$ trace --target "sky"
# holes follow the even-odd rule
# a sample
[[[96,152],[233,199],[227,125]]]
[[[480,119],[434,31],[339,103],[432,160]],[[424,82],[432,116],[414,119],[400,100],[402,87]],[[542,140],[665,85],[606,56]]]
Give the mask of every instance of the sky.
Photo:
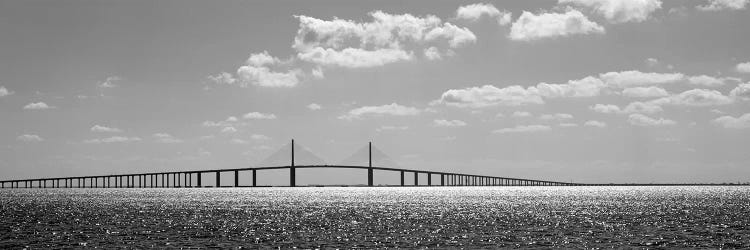
[[[336,164],[371,142],[393,162],[381,164],[406,168],[589,183],[630,182],[750,182],[750,27],[749,0],[660,1],[656,0],[463,1],[206,1],[188,0],[132,1],[48,0],[0,1],[0,179],[134,173],[140,172],[255,167],[294,139],[329,164]],[[360,172],[312,171],[303,183],[366,183],[366,176]],[[285,180],[285,173],[270,173],[264,181]]]

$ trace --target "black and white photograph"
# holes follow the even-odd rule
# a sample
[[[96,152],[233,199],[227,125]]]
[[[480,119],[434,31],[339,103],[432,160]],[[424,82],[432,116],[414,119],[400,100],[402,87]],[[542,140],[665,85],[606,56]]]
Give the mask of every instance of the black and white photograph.
[[[148,0],[0,0],[0,249],[628,249],[750,249],[750,0]]]

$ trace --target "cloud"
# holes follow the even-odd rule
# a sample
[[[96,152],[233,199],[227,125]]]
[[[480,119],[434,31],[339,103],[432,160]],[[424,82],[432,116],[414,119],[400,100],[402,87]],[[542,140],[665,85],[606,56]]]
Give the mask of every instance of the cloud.
[[[558,113],[554,114],[544,114],[539,116],[539,119],[544,120],[562,120],[571,119],[574,117],[570,114],[562,113]]]
[[[662,1],[658,0],[559,0],[558,3],[563,4],[571,4],[586,7],[603,16],[611,23],[640,22],[647,20],[653,12],[661,8]]]
[[[474,22],[478,21],[481,17],[485,16],[489,18],[494,18],[500,26],[504,26],[509,24],[511,20],[511,13],[507,11],[502,11],[498,10],[495,6],[491,4],[481,3],[477,3],[459,7],[456,12],[456,19],[460,19],[469,21]]]
[[[382,126],[376,129],[376,132],[392,131],[401,130],[406,130],[410,128],[407,126],[389,126],[385,125],[387,126]]]
[[[682,80],[685,76],[680,73],[646,73],[638,71],[629,71],[600,73],[600,79],[605,82],[608,86],[623,88],[641,86],[646,86],[673,83]]]
[[[727,128],[737,129],[750,128],[750,113],[747,113],[739,117],[728,116],[724,116],[714,119],[712,122],[717,125]]]
[[[156,133],[152,135],[157,143],[172,144],[177,143],[181,143],[184,141],[183,140],[176,138],[169,134],[165,133]]]
[[[337,117],[340,119],[348,120],[359,119],[365,116],[381,116],[385,115],[400,116],[411,116],[419,114],[421,111],[418,109],[413,107],[403,106],[396,103],[386,105],[378,106],[365,106],[350,110],[347,114]]]
[[[439,119],[433,121],[433,124],[438,127],[462,127],[467,125],[467,123],[463,121],[459,120],[451,120]]]
[[[670,94],[664,89],[659,87],[653,86],[647,87],[637,87],[627,88],[622,91],[623,96],[627,97],[636,98],[647,98],[664,97]]]
[[[632,102],[622,109],[615,105],[609,104],[597,104],[589,108],[596,112],[608,114],[631,114],[635,113],[652,114],[662,112],[663,110],[660,106],[654,103],[650,102]]]
[[[479,87],[473,87],[462,89],[450,89],[442,94],[440,99],[432,103],[442,103],[449,106],[462,107],[478,108],[501,105],[510,106],[516,106],[530,104],[544,104],[544,102],[536,89],[527,89],[517,85],[509,86],[501,89],[491,85],[486,85]]]
[[[322,109],[322,105],[321,107],[320,105],[315,103],[312,103],[306,106],[309,110],[318,110]]]
[[[37,102],[35,103],[30,103],[24,106],[23,109],[28,110],[43,110],[56,108],[54,106],[50,106],[43,102]]]
[[[536,15],[530,12],[524,11],[520,17],[512,24],[509,36],[511,40],[522,41],[528,41],[537,40],[545,38],[563,37],[578,34],[600,34],[605,33],[605,28],[590,20],[578,10],[570,9],[563,13],[543,13]]]
[[[648,66],[650,67],[654,67],[658,66],[660,62],[659,61],[658,59],[654,58],[647,58],[645,61]]]
[[[530,117],[532,114],[528,112],[522,111],[517,111],[513,112],[511,116],[514,117]]]
[[[425,49],[423,53],[426,58],[430,60],[438,60],[442,59],[442,57],[440,53],[436,47],[430,47],[426,49]]]
[[[691,106],[698,107],[712,106],[729,104],[733,102],[733,99],[716,90],[698,89],[691,89],[678,94],[653,100],[651,103],[659,105]]]
[[[110,76],[105,79],[105,81],[99,83],[98,86],[100,88],[114,88],[118,86],[118,85],[115,84],[116,81],[120,81],[123,79],[117,76]]]
[[[510,128],[506,128],[498,129],[491,132],[497,134],[518,133],[523,133],[540,132],[547,131],[551,130],[551,127],[544,125],[524,125],[526,126],[521,125],[523,126],[518,126]]]
[[[99,138],[87,140],[84,141],[84,143],[91,144],[113,143],[124,143],[141,141],[142,139],[138,137],[132,137],[116,136],[112,136],[114,137],[104,138]]]
[[[750,73],[750,62],[743,62],[745,63],[740,63],[736,65],[736,69],[738,72],[745,73]]]
[[[0,86],[0,97],[4,97],[7,96],[14,94],[14,92],[9,90],[5,87],[4,86]]]
[[[574,123],[561,123],[557,126],[569,128],[572,127],[578,127],[578,124]]]
[[[745,9],[750,0],[708,0],[706,5],[695,6],[697,10],[708,11],[731,10],[740,10]]]
[[[237,79],[235,79],[232,75],[232,74],[226,72],[222,72],[215,75],[211,75],[207,77],[209,81],[210,81],[217,84],[221,84],[232,85],[236,83],[237,83]]]
[[[240,86],[246,87],[250,84],[262,87],[295,87],[299,82],[298,75],[301,74],[300,70],[294,69],[283,72],[272,71],[270,67],[271,66],[279,64],[281,61],[277,58],[270,56],[266,50],[265,52],[259,53],[251,54],[246,63],[246,65],[240,67],[237,71]]]
[[[248,144],[251,142],[248,142],[248,141],[236,138],[234,138],[230,140],[230,143],[233,144]]]
[[[730,91],[729,96],[734,99],[739,100],[750,100],[750,83],[746,83],[744,84],[738,84],[738,86]]]
[[[739,79],[735,78],[721,78],[713,77],[705,75],[701,75],[699,76],[692,76],[688,78],[688,82],[691,84],[695,85],[699,85],[707,87],[716,87],[723,86],[726,82],[731,80],[735,81],[739,81]]]
[[[589,120],[584,123],[584,126],[594,127],[603,128],[607,126],[607,124],[603,122],[594,120]]]
[[[265,120],[272,119],[277,119],[277,116],[274,114],[266,113],[254,112],[250,112],[242,116],[245,119],[251,119],[258,120],[267,119]]]
[[[252,134],[250,137],[251,139],[256,140],[261,140],[259,141],[265,140],[269,140],[272,138],[265,135],[259,134]]]
[[[599,113],[612,114],[616,114],[621,112],[621,110],[618,106],[611,104],[596,104],[588,108],[592,110]]]
[[[459,27],[441,20],[437,16],[430,15],[419,17],[408,14],[395,15],[379,11],[368,13],[373,20],[369,22],[358,22],[336,18],[328,21],[302,15],[296,17],[299,21],[299,28],[292,47],[297,51],[297,57],[301,60],[325,66],[332,66],[348,68],[365,68],[382,66],[396,62],[413,60],[414,50],[421,50],[435,46],[448,46],[452,48],[458,48],[476,42],[476,37],[468,28]]]
[[[541,96],[549,98],[572,97],[589,97],[598,96],[605,85],[601,80],[591,76],[578,80],[571,80],[564,84],[553,84],[541,83],[537,84],[535,88]]]
[[[663,127],[661,126],[671,126],[676,124],[676,122],[672,120],[662,118],[656,119],[647,116],[642,114],[631,114],[628,119],[628,122],[633,125],[638,126]]]
[[[99,125],[95,125],[89,129],[93,132],[114,133],[118,133],[123,132],[121,129],[108,127]]]
[[[238,130],[232,126],[226,126],[228,127],[224,127],[221,131],[223,133],[236,133]]]
[[[21,135],[16,138],[18,141],[27,142],[40,142],[45,140],[41,137],[37,135],[33,134],[24,134],[22,135]]]

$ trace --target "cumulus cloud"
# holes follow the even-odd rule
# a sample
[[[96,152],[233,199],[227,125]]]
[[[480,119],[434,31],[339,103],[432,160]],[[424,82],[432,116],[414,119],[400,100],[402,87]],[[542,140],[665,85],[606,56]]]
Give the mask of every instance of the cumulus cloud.
[[[359,22],[335,18],[331,20],[323,20],[302,15],[296,17],[299,21],[299,28],[292,47],[297,51],[297,57],[302,60],[320,65],[350,68],[360,68],[375,67],[402,61],[412,60],[414,56],[414,49],[423,49],[435,46],[447,46],[451,48],[458,48],[476,42],[476,37],[469,29],[444,22],[438,17],[431,15],[420,17],[409,14],[396,15],[378,11],[368,13],[373,20],[369,22]]]
[[[650,67],[654,67],[658,66],[660,62],[659,61],[658,59],[654,58],[647,58],[645,61],[648,66]]]
[[[41,137],[37,135],[33,134],[24,134],[22,135],[21,135],[16,138],[18,141],[27,142],[40,142],[45,140]]]
[[[592,110],[599,113],[612,114],[616,114],[621,112],[621,110],[618,106],[611,104],[596,104],[588,108]]]
[[[322,106],[318,104],[314,103],[312,103],[306,106],[309,110],[318,110],[322,109]]]
[[[228,127],[224,127],[221,131],[223,133],[236,133],[238,131],[235,127],[231,126],[226,126]]]
[[[739,100],[750,100],[750,83],[746,83],[744,84],[738,84],[738,86],[730,91],[729,96],[734,99]]]
[[[172,144],[177,143],[181,143],[184,141],[173,136],[167,133],[156,133],[152,135],[157,143]]]
[[[724,116],[717,118],[712,121],[715,124],[725,128],[739,129],[746,128],[750,128],[750,113],[747,113],[739,117],[728,116]]]
[[[606,86],[599,78],[589,76],[578,80],[571,80],[564,84],[553,84],[541,83],[537,84],[535,88],[541,96],[549,98],[570,97],[591,97],[600,95],[601,90]]]
[[[725,77],[723,78],[719,78],[705,75],[701,75],[699,76],[692,76],[688,78],[688,82],[691,84],[695,85],[699,85],[707,87],[716,87],[723,86],[726,82],[731,80],[735,81],[739,81],[739,79],[733,78],[729,78]]]
[[[712,106],[729,104],[733,102],[733,99],[716,90],[700,89],[691,89],[693,90],[688,90],[681,93],[661,98],[652,101],[650,102],[659,105],[691,106],[698,107]]]
[[[558,113],[554,114],[543,114],[539,116],[539,119],[544,120],[562,120],[571,119],[574,117],[570,114],[562,113]]]
[[[436,47],[430,47],[426,49],[425,49],[423,53],[426,58],[430,60],[438,60],[442,59],[442,56],[439,51]]]
[[[54,106],[50,106],[43,102],[37,102],[33,103],[30,103],[24,106],[23,109],[28,110],[43,110],[55,108]]]
[[[530,117],[532,114],[528,112],[522,111],[516,111],[511,114],[512,117]]]
[[[745,73],[750,73],[750,62],[743,62],[745,63],[740,63],[736,65],[736,69],[738,72]]]
[[[584,6],[603,16],[610,22],[614,23],[637,22],[646,21],[653,12],[661,8],[662,1],[658,0],[559,0],[558,3],[563,4],[572,4],[578,6]]]
[[[83,142],[89,144],[118,143],[122,143],[133,142],[141,141],[142,139],[138,137],[132,137],[116,136],[112,136],[114,137],[104,138],[99,138],[87,140]]]
[[[636,98],[651,98],[668,96],[670,94],[664,89],[659,87],[653,86],[647,87],[637,87],[627,88],[622,91],[623,96],[627,97]]]
[[[397,116],[409,116],[418,115],[421,111],[418,109],[413,107],[403,106],[396,103],[384,105],[378,106],[365,106],[350,110],[347,114],[337,117],[340,119],[348,120],[359,119],[365,116],[382,116],[386,115]]]
[[[607,126],[607,124],[603,122],[594,120],[589,120],[584,123],[584,126],[594,127],[603,128]]]
[[[667,126],[671,126],[676,124],[676,122],[672,120],[661,118],[657,119],[641,114],[631,114],[628,118],[628,122],[633,125],[638,126],[660,127]]]
[[[682,80],[685,76],[680,73],[646,73],[638,71],[629,71],[600,73],[600,79],[605,82],[608,86],[623,88],[641,86],[646,86],[673,83]]]
[[[551,130],[551,127],[544,125],[522,125],[514,127],[498,129],[491,132],[497,134],[518,133],[523,133],[540,132],[547,131]]]
[[[207,77],[209,81],[210,81],[217,84],[221,84],[232,85],[236,83],[237,83],[237,79],[234,78],[231,73],[226,72],[222,72],[215,75],[211,75]]]
[[[516,106],[530,104],[543,104],[544,102],[536,90],[527,89],[517,85],[501,88],[490,85],[485,85],[480,87],[473,87],[462,89],[451,89],[445,92],[441,95],[440,99],[432,103],[442,103],[449,106],[462,107],[478,108],[501,105],[512,106]]]
[[[122,132],[122,130],[117,128],[103,126],[101,125],[95,125],[90,128],[90,131],[94,132],[113,133],[118,133]]]
[[[460,19],[475,22],[484,16],[491,18],[496,20],[499,25],[503,26],[509,24],[511,20],[511,13],[507,11],[502,11],[498,10],[495,6],[491,4],[481,3],[477,3],[459,7],[456,12],[456,19]]]
[[[110,76],[105,79],[105,81],[99,83],[98,86],[100,88],[114,88],[118,86],[114,83],[123,79],[117,76]]]
[[[237,71],[239,81],[231,81],[234,82],[239,82],[240,86],[246,87],[250,84],[263,87],[295,87],[299,82],[298,76],[302,73],[297,69],[288,70],[287,72],[281,72],[273,71],[270,67],[274,65],[277,65],[282,61],[277,58],[273,57],[265,51],[260,53],[251,54],[246,63],[246,65],[240,67]],[[219,76],[219,78],[224,78],[223,76]],[[226,79],[218,79],[222,81]]]
[[[541,13],[537,15],[530,12],[524,11],[520,17],[512,24],[509,36],[512,40],[523,41],[528,41],[537,40],[545,38],[562,37],[578,34],[598,34],[605,33],[605,28],[590,20],[578,10],[569,9],[564,13]]]
[[[266,113],[254,112],[250,112],[243,115],[244,120],[245,119],[264,120],[273,119],[277,119],[277,116],[274,114]]]
[[[706,5],[700,5],[695,7],[699,10],[706,11],[732,10],[740,10],[745,9],[750,0],[708,0]]]
[[[439,119],[433,121],[433,124],[438,127],[462,127],[467,125],[467,123],[463,121],[459,120],[451,120]]]
[[[650,114],[658,113],[664,110],[658,105],[654,103],[650,102],[632,102],[625,106],[625,108],[621,108],[615,105],[609,104],[597,104],[589,108],[596,112],[608,114],[631,114],[635,113]]]
[[[14,94],[14,92],[9,90],[5,87],[4,86],[0,86],[0,97],[3,97]]]

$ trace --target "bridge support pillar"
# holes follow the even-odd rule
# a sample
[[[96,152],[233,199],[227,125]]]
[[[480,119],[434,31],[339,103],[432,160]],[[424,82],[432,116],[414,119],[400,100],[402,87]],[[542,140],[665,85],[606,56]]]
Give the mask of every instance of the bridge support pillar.
[[[197,187],[202,187],[202,181],[201,179],[202,173],[199,172],[195,174],[197,175],[196,179],[197,177]]]
[[[216,176],[215,179],[216,177],[216,183],[215,187],[218,188],[220,187],[220,172],[216,171],[218,172],[215,172]]]
[[[441,177],[440,181],[440,185],[442,186],[445,186],[445,176],[444,174],[440,174],[440,179]]]
[[[234,187],[238,187],[239,186],[238,179],[239,173],[236,169],[234,172]]]
[[[431,173],[427,173],[427,186],[431,186],[432,185],[431,182],[431,178],[432,174]]]
[[[253,169],[252,172],[252,185],[253,187],[257,187],[257,173],[256,169]]]
[[[418,172],[414,172],[414,186],[419,186],[418,177]]]
[[[405,173],[404,171],[400,171],[400,182],[401,186],[404,186],[405,184]]]

